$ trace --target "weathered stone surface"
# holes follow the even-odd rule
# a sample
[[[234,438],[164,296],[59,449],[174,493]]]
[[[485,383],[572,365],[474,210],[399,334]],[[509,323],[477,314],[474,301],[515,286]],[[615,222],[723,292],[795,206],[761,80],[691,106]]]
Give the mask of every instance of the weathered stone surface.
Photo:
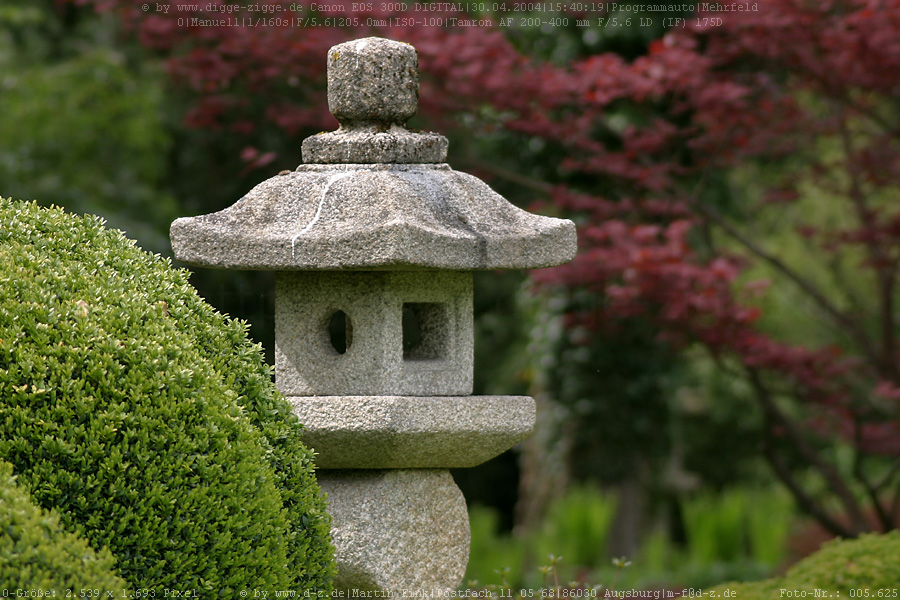
[[[437,133],[408,132],[402,125],[417,112],[418,92],[418,62],[414,47],[404,43],[372,37],[335,45],[328,53],[328,106],[341,125],[338,131],[319,134],[306,139],[301,146],[304,163],[443,163],[446,159],[448,140]]]
[[[305,163],[340,164],[367,163],[393,163],[397,164],[424,163],[445,163],[449,143],[446,137],[435,133],[413,133],[394,125],[389,130],[349,130],[343,128],[334,132],[321,133],[307,138],[302,142],[302,158]]]
[[[326,469],[357,468],[459,468],[476,466],[506,451],[531,433],[535,420],[535,404],[533,398],[520,396],[412,397],[408,396],[309,396],[288,398],[300,421],[305,425],[304,442],[317,452],[317,466]]]
[[[517,208],[477,178],[451,170],[445,163],[447,139],[437,134],[409,133],[401,124],[416,112],[418,78],[416,54],[412,46],[375,37],[340,44],[329,51],[329,106],[342,125],[338,131],[310,137],[303,143],[304,166],[261,183],[233,206],[213,214],[177,219],[169,231],[176,258],[186,263],[208,267],[281,270],[352,269],[457,269],[542,268],[570,261],[576,253],[576,234],[573,222],[535,215]]]
[[[328,104],[330,111],[344,127],[358,125],[402,125],[417,112],[419,78],[417,54],[414,47],[409,44],[376,37],[370,37],[338,44],[329,50],[327,60]]]
[[[189,264],[225,268],[290,270],[355,269],[459,269],[538,268],[564,263],[574,257],[577,245],[575,227],[571,221],[534,215],[516,207],[476,178],[441,165],[301,165],[296,172],[276,176],[258,185],[236,204],[217,213],[175,220],[170,232],[175,258]]]
[[[328,496],[329,510],[333,520],[332,535],[336,550],[338,572],[334,588],[340,590],[427,591],[455,589],[461,582],[467,564],[470,535],[465,500],[447,470],[332,471],[322,470],[317,473],[318,484]]]
[[[472,273],[452,271],[417,272],[280,272],[276,276],[275,347],[276,383],[285,395],[467,395],[472,393],[473,354]],[[329,322],[338,311],[345,313],[350,333],[345,353],[341,354],[333,347],[329,333]],[[402,319],[404,311],[418,323],[418,345],[410,347],[415,338],[408,339],[404,352]]]

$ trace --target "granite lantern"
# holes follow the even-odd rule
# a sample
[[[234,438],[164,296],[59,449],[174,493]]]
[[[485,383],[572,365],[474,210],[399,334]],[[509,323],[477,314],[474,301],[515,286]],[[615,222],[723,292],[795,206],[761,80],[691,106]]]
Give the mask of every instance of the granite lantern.
[[[319,484],[328,495],[338,567],[336,588],[364,590],[447,590],[460,584],[468,557],[469,532],[465,501],[447,469],[475,466],[507,450],[530,433],[536,413],[531,397],[471,396],[473,365],[472,270],[547,267],[571,260],[576,250],[575,226],[570,221],[539,216],[518,209],[477,178],[451,169],[445,162],[448,140],[439,134],[406,131],[404,124],[418,109],[418,63],[413,46],[375,37],[340,44],[328,51],[328,103],[341,128],[305,139],[302,146],[303,165],[259,184],[233,206],[213,214],[175,220],[170,232],[176,258],[188,264],[219,268],[276,270],[276,383],[306,427],[305,441],[317,452]]]

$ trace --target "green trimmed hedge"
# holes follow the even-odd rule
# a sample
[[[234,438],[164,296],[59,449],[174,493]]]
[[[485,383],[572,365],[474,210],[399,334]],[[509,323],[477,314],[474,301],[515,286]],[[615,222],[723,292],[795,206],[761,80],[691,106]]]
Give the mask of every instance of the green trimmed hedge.
[[[31,501],[27,492],[18,486],[10,464],[0,461],[0,592],[12,593],[16,590],[52,590],[61,596],[65,590],[95,589],[113,591],[115,595],[121,595],[126,588],[125,582],[113,574],[114,560],[108,552],[95,553],[83,539],[62,529],[57,515],[40,509]]]
[[[188,283],[188,271],[173,269],[168,261],[142,251],[118,232],[106,229],[97,217],[71,215],[58,208],[42,209],[35,204],[0,200],[0,409],[0,459],[8,460],[39,506],[57,509],[65,529],[82,534],[94,548],[109,548],[116,558],[118,572],[132,587],[212,590],[227,598],[245,588],[330,591],[333,568],[328,515],[314,479],[312,453],[300,443],[301,427],[275,388],[259,347],[247,339],[245,324],[217,314]]]
[[[836,598],[867,597],[895,597],[900,586],[900,530],[884,534],[867,534],[851,540],[833,540],[823,545],[819,551],[794,565],[783,577],[758,582],[724,584],[712,589],[721,597],[725,591],[738,592],[734,597],[744,600],[768,600],[775,597],[812,598],[817,593]]]

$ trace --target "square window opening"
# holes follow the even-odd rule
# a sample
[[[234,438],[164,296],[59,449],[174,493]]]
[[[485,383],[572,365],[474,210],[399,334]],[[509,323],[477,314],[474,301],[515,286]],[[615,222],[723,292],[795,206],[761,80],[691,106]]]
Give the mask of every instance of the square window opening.
[[[448,305],[439,303],[404,303],[402,314],[402,334],[403,360],[441,360],[448,358],[451,333],[451,326]]]

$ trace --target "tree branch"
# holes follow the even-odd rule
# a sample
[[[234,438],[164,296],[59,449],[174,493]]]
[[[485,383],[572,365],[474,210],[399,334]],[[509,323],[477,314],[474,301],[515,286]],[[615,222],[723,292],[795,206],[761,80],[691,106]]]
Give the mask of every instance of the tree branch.
[[[873,211],[869,206],[857,173],[853,167],[853,148],[846,122],[840,118],[840,132],[846,163],[846,171],[850,178],[848,194],[851,199],[861,226],[874,233],[866,237],[866,245],[874,265],[878,289],[880,321],[881,354],[875,363],[882,374],[895,378],[899,376],[896,358],[894,302],[894,283],[896,271],[896,265],[874,234],[878,225]]]
[[[555,186],[549,183],[522,175],[514,171],[485,162],[478,162],[463,160],[462,162],[469,165],[470,167],[483,170],[496,176],[531,190],[546,194],[551,194]]]
[[[875,486],[878,491],[889,486],[896,475],[897,476],[900,471],[900,462],[896,462],[893,466],[884,477],[882,481]]]
[[[866,107],[852,99],[849,95],[845,95],[838,100],[853,110],[881,127],[891,136],[895,136],[900,135],[900,127],[896,124],[890,123],[870,108]]]
[[[779,425],[785,429],[788,438],[807,462],[819,472],[845,507],[852,524],[852,528],[846,529],[845,534],[854,537],[869,529],[867,522],[858,503],[835,469],[820,458],[814,449],[807,444],[804,438],[789,419],[778,409],[768,390],[763,383],[757,369],[747,368],[749,379],[770,423]],[[779,466],[773,463],[774,468],[784,468],[783,464]],[[825,514],[821,509],[816,508],[819,514]],[[823,525],[828,525],[823,520]],[[767,433],[772,429],[768,428]]]
[[[854,537],[853,532],[836,521],[819,506],[816,502],[802,487],[775,451],[772,431],[774,423],[774,417],[767,412],[765,418],[764,429],[763,453],[779,478],[788,488],[802,511],[811,516],[831,533],[839,537]]]
[[[841,262],[839,254],[835,253],[829,260],[825,261],[833,282],[837,290],[841,291],[849,306],[849,308],[853,314],[869,318],[871,313],[853,290],[847,279],[845,270]],[[809,253],[813,255],[821,252],[821,248],[818,248],[808,240],[804,240],[804,245]]]
[[[891,514],[894,520],[900,522],[900,481],[898,481],[897,487],[896,487],[892,503],[892,507]]]
[[[859,449],[862,443],[862,428],[859,420],[854,420],[855,454],[853,472],[856,479],[862,484],[877,515],[883,531],[887,532],[893,529],[893,520],[891,516],[880,501],[876,487],[865,477],[862,467],[862,462],[863,454]]]
[[[802,276],[779,259],[766,251],[739,231],[713,208],[695,202],[693,206],[697,212],[717,225],[727,234],[742,245],[753,254],[768,263],[792,281],[799,287],[824,311],[842,328],[847,331],[853,337],[863,354],[878,364],[879,357],[865,331],[855,322],[833,304],[811,283]]]

